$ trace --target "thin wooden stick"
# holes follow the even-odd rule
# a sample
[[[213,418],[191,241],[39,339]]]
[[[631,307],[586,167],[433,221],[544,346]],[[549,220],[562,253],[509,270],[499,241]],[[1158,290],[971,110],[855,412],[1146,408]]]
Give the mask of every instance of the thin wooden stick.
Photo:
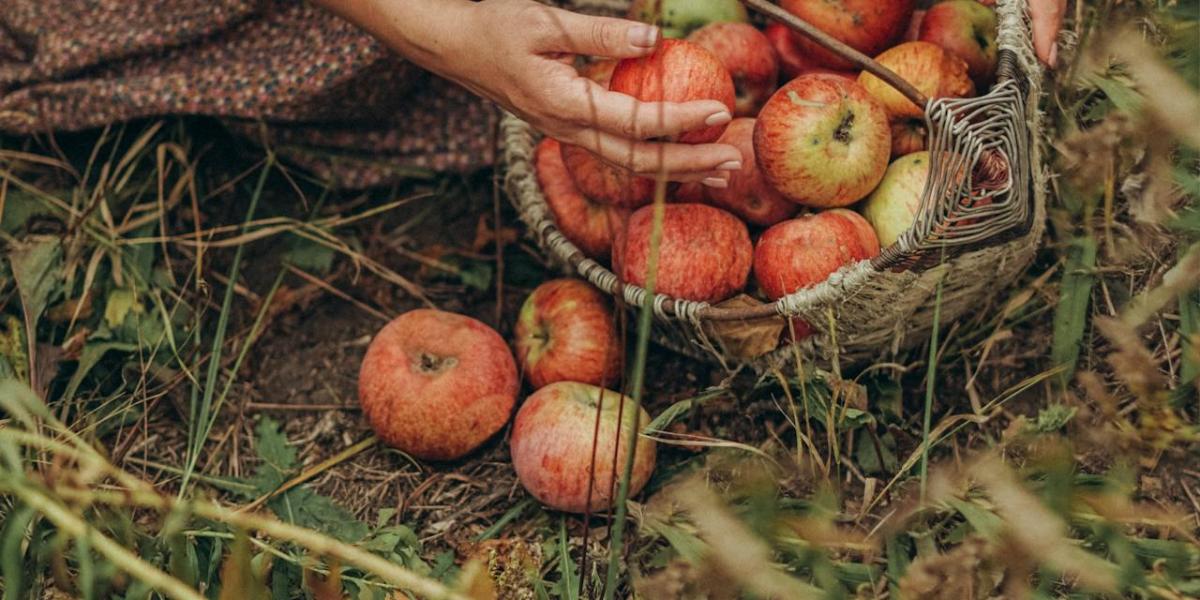
[[[883,66],[876,61],[855,49],[831,36],[768,0],[741,0],[745,5],[786,25],[794,31],[806,36],[820,45],[852,63],[856,66],[878,77],[900,92],[922,109],[927,106],[929,99],[913,86],[893,71]]]

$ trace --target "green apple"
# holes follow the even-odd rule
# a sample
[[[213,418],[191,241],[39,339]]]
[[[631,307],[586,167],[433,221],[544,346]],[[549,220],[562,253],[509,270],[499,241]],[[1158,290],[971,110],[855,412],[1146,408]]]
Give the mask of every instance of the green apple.
[[[921,197],[927,181],[930,167],[930,154],[927,150],[903,156],[892,162],[879,185],[867,198],[861,206],[861,213],[875,230],[882,248],[894,243],[902,233],[911,227],[920,208]]]
[[[663,36],[670,38],[685,38],[693,31],[713,22],[748,22],[748,16],[745,8],[739,0],[635,0],[629,10],[628,18],[642,22],[658,24],[662,29]]]

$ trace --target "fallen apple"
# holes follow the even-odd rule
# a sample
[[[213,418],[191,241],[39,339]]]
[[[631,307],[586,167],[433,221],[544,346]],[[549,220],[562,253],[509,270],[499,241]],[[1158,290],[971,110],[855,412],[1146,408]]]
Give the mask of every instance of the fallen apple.
[[[563,161],[559,142],[549,137],[542,139],[535,151],[535,165],[537,178],[558,229],[586,255],[594,259],[607,259],[611,254],[612,240],[615,236],[616,229],[626,217],[616,213],[627,212],[627,210],[594,202],[585,197],[579,190],[571,178]]]
[[[646,23],[658,24],[661,28],[663,36],[667,38],[684,38],[693,31],[713,22],[748,22],[748,15],[740,0],[634,0],[627,14],[628,18]]]
[[[974,92],[974,85],[968,73],[967,65],[962,59],[932,43],[920,41],[902,43],[881,53],[875,60],[883,66],[893,71],[930,99],[970,97]],[[923,118],[925,107],[919,107],[893,87],[869,72],[864,71],[860,76],[859,81],[887,112],[890,118]]]
[[[768,184],[759,167],[755,157],[753,139],[755,119],[739,118],[729,124],[719,143],[730,144],[738,149],[742,156],[742,169],[731,173],[727,187],[706,189],[706,195],[709,203],[732,213],[753,225],[768,226],[791,217],[798,211],[798,205],[790,201]]]
[[[867,195],[877,184],[886,169],[891,148],[890,129],[886,113],[860,84],[830,75],[810,74],[798,77],[780,88],[768,101],[759,115],[754,132],[754,148],[758,164],[769,184],[793,202],[819,208],[847,206]]]
[[[760,237],[754,253],[754,271],[759,286],[770,299],[774,300],[821,282],[837,270],[855,262],[873,257],[880,252],[879,242],[869,224],[858,213],[845,209],[833,209],[784,221],[770,228]]]
[[[672,297],[714,303],[728,298],[743,288],[749,275],[753,249],[745,223],[723,210],[702,204],[665,204],[656,274],[655,291]],[[613,250],[613,269],[621,281],[644,287],[649,273],[650,239],[655,206],[651,205],[639,209],[632,214],[625,230],[618,233]]]
[[[868,56],[874,56],[900,38],[908,26],[914,7],[914,0],[780,0],[780,6],[833,37]],[[836,69],[850,69],[854,64],[826,49],[802,34],[793,34],[804,54],[817,64]]]
[[[360,366],[358,385],[359,402],[370,425],[383,442],[418,458],[433,460],[452,460],[468,454],[501,429],[510,417],[518,390],[516,365],[505,341],[490,327],[470,317],[431,309],[418,309],[402,314],[379,331],[371,342]]]
[[[881,183],[864,202],[860,210],[866,220],[871,224],[877,235],[879,243],[885,248],[896,242],[900,235],[911,227],[920,208],[921,199],[928,177],[930,166],[930,152],[924,151],[906,155],[894,161],[889,167]]]
[[[661,41],[652,53],[643,57],[624,59],[614,68],[609,87],[611,91],[627,94],[645,102],[685,102],[697,100],[717,100],[726,105],[732,115],[735,109],[735,90],[732,76],[718,57],[702,46],[685,40],[666,39]],[[683,133],[675,141],[692,144],[712,142],[719,138],[726,126],[722,124]]]
[[[606,296],[586,282],[576,279],[556,279],[541,284],[533,291],[522,306],[515,329],[515,345],[518,362],[526,378],[535,389],[559,381],[574,381],[604,386],[618,381],[623,353],[611,303]]]
[[[997,34],[997,17],[994,11],[975,0],[950,0],[933,5],[927,12],[920,26],[918,39],[935,44],[963,59],[968,64],[968,71],[976,86],[981,89],[987,86],[995,73],[998,51],[996,40]]]
[[[558,510],[576,513],[607,511],[613,507],[618,483],[630,450],[634,451],[634,466],[629,485],[630,496],[637,495],[646,484],[654,470],[656,450],[653,440],[639,435],[635,444],[630,442],[631,425],[639,432],[650,422],[649,415],[629,398],[617,392],[587,384],[574,382],[557,382],[542,388],[525,400],[515,418],[510,441],[512,463],[522,486],[541,503]]]
[[[754,116],[777,86],[779,74],[778,60],[770,42],[763,33],[751,25],[744,23],[719,22],[709,24],[694,32],[686,39],[709,50],[722,62],[732,77],[735,89],[735,116]]]

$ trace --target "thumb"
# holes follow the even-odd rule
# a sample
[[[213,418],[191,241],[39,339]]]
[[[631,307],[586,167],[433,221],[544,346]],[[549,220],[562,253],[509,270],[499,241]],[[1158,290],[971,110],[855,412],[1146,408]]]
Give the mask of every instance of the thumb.
[[[1049,66],[1054,67],[1054,47],[1065,12],[1066,2],[1062,0],[1034,0],[1029,3],[1030,14],[1033,26],[1033,39],[1036,53],[1041,60]]]
[[[558,31],[549,31],[539,51],[545,52],[568,52],[574,54],[615,58],[629,58],[643,56],[651,52],[661,37],[659,28],[648,24],[622,19],[590,16],[564,11],[556,11],[556,18],[551,25]]]

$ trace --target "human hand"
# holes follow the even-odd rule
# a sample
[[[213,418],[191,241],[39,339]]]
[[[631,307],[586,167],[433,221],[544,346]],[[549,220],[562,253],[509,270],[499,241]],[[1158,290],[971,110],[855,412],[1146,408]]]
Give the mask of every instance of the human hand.
[[[672,181],[696,181],[723,188],[730,172],[741,169],[741,153],[726,143],[692,145],[655,141],[684,132],[729,122],[733,117],[722,102],[711,100],[677,103],[641,102],[625,94],[613,92],[578,74],[572,65],[574,55],[628,58],[650,54],[661,35],[656,27],[627,20],[580,15],[526,0],[319,0],[322,4],[365,29],[414,62],[508,109],[551,137],[587,148],[610,162],[646,176],[665,170]]]
[[[1039,58],[1047,65],[1053,68],[1057,63],[1057,46],[1056,39],[1060,30],[1066,8],[1067,0],[1030,0],[1030,12],[1032,20],[1034,48]]]

